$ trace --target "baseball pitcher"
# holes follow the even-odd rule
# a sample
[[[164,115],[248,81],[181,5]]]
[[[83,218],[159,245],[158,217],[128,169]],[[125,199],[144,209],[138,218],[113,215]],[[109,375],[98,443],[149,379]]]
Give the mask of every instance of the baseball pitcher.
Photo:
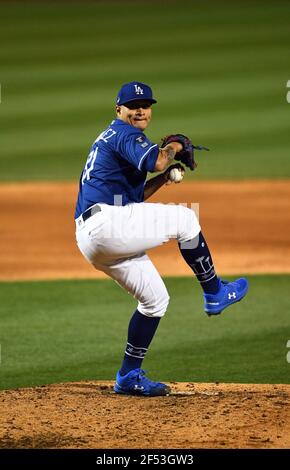
[[[148,250],[163,244],[170,239],[176,239],[182,256],[194,273],[203,291],[205,312],[209,315],[216,315],[245,296],[248,289],[248,281],[244,278],[228,283],[217,276],[209,249],[196,216],[192,210],[183,206],[144,202],[163,185],[182,180],[185,166],[191,170],[195,168],[194,150],[203,147],[195,147],[189,138],[181,134],[173,134],[165,137],[160,147],[148,139],[144,133],[151,120],[152,106],[156,101],[149,86],[140,82],[131,82],[122,86],[116,98],[116,117],[97,138],[92,146],[80,178],[79,191],[75,214],[77,244],[82,254],[96,269],[104,272],[136,298],[138,305],[129,323],[127,341],[123,361],[116,377],[114,392],[121,394],[149,396],[169,395],[170,389],[166,384],[149,380],[141,366],[161,318],[167,310],[169,298],[164,282],[147,254]],[[146,182],[148,173],[160,173]]]

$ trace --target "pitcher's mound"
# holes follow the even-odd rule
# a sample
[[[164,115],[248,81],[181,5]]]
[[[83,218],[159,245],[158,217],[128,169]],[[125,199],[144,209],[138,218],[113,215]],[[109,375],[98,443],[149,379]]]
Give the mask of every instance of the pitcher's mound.
[[[0,413],[1,427],[0,448],[99,448],[103,449],[122,448],[185,448],[290,448],[290,385],[171,383],[172,393],[169,397],[149,398],[114,395],[112,387],[113,382],[83,382],[59,384],[0,392],[1,409]]]

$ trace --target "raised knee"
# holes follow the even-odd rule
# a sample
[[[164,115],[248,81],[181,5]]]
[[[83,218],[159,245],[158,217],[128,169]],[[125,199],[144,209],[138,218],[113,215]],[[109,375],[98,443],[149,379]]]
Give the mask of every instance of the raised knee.
[[[183,206],[179,206],[180,230],[178,240],[181,243],[190,240],[194,239],[199,233],[201,229],[197,216],[193,210]]]
[[[189,208],[182,205],[180,205],[179,207],[179,211],[180,209],[182,219],[187,221],[189,223],[194,224],[198,223],[198,220],[196,214],[194,210]]]

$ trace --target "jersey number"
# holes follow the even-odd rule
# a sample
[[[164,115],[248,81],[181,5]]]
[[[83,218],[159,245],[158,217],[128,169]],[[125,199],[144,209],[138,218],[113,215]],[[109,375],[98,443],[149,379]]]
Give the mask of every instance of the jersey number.
[[[85,167],[83,171],[82,180],[82,184],[84,184],[85,180],[90,180],[90,173],[92,170],[93,169],[97,154],[98,150],[98,146],[95,146],[94,144],[93,148],[89,154]]]
[[[117,132],[110,128],[109,128],[98,136],[93,145],[91,152],[89,153],[85,167],[83,171],[82,180],[82,184],[84,184],[85,180],[90,180],[90,174],[94,166],[95,161],[97,156],[98,148],[98,143],[101,139],[102,140],[107,143],[109,138],[111,138]]]

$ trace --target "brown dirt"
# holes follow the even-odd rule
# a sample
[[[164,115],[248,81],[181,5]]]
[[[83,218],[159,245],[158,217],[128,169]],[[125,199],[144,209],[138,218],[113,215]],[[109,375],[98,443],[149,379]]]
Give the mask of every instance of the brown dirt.
[[[163,188],[151,198],[148,202],[200,203],[200,218],[204,232],[212,251],[217,269],[220,274],[263,273],[290,273],[290,185],[288,180],[282,181],[198,182],[192,183],[188,182]],[[78,184],[66,183],[26,183],[22,184],[0,184],[0,205],[1,215],[0,244],[0,280],[75,278],[91,278],[104,277],[104,274],[96,271],[82,258],[75,245],[73,216]],[[193,275],[179,254],[176,242],[172,241],[166,245],[150,251],[150,255],[161,275]]]
[[[171,383],[173,394],[167,397],[145,398],[114,395],[111,382],[80,382],[54,385],[0,392],[1,410],[0,448],[93,448],[98,449],[129,448],[180,448],[184,449],[201,448],[290,448],[290,385],[271,385]]]

